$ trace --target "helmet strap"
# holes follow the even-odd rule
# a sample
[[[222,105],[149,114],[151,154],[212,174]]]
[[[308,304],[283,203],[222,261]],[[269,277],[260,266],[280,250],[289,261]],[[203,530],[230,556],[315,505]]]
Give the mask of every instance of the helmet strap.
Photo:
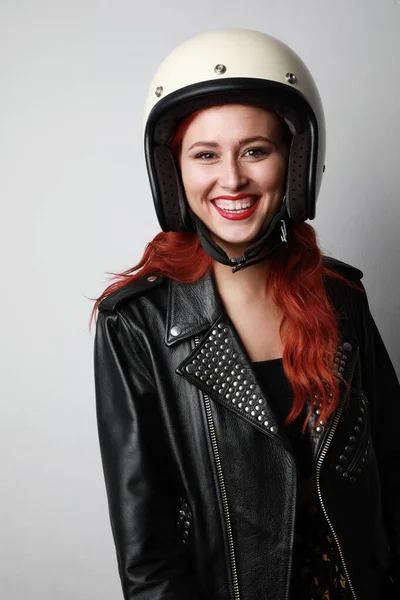
[[[195,224],[196,230],[203,248],[210,257],[220,263],[231,267],[233,273],[242,269],[260,262],[267,258],[283,244],[287,244],[287,235],[286,220],[287,214],[285,200],[284,198],[281,209],[274,217],[265,233],[245,249],[243,256],[231,258],[225,252],[213,239],[208,228],[204,224],[193,212],[189,207],[189,212]]]

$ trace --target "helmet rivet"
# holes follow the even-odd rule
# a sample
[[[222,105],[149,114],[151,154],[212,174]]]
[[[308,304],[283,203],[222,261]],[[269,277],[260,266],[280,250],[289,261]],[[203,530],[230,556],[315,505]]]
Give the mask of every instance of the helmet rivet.
[[[221,64],[217,64],[214,69],[215,73],[220,74],[220,75],[225,73],[227,69],[227,67],[225,65]]]
[[[287,81],[291,84],[292,84],[296,83],[297,79],[295,75],[292,73],[287,73],[286,76]]]
[[[155,91],[155,94],[158,98],[161,97],[161,96],[163,92],[163,88],[162,86],[158,86]]]

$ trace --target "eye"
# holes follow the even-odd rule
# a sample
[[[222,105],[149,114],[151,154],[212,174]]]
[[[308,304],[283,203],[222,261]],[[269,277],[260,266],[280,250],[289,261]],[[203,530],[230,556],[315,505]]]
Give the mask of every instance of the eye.
[[[211,152],[201,152],[195,156],[195,159],[208,160],[215,158],[215,154]]]
[[[247,149],[243,156],[248,156],[252,157],[259,158],[266,156],[270,154],[270,151],[269,151],[264,148],[260,147],[257,147],[253,148]]]

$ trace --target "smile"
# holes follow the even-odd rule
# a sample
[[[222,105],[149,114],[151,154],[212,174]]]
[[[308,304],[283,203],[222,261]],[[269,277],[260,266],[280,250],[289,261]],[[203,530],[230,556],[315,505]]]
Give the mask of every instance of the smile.
[[[249,195],[238,199],[234,199],[218,198],[212,201],[211,202],[221,216],[227,219],[234,220],[241,220],[249,217],[256,209],[260,196]]]

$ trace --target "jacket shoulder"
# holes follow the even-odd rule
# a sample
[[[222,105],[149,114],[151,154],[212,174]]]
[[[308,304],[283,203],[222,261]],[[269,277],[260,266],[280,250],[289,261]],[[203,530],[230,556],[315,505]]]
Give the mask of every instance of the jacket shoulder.
[[[133,298],[144,295],[154,288],[159,286],[165,279],[165,277],[158,275],[146,275],[148,276],[141,277],[130,283],[129,283],[108,295],[99,303],[98,308],[99,312],[113,311],[124,302]]]
[[[362,271],[356,267],[329,256],[323,256],[324,266],[336,272],[344,277],[353,281],[360,281],[364,275]]]

